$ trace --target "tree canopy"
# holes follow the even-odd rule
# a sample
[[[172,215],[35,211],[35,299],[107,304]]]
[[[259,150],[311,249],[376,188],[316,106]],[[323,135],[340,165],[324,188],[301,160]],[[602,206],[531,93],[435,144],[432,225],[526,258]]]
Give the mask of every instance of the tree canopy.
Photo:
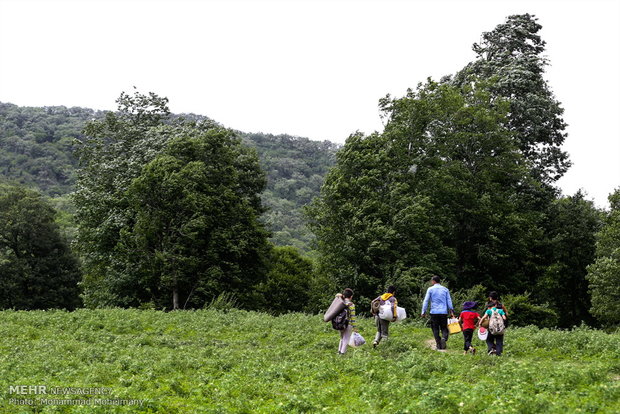
[[[596,250],[596,260],[588,268],[587,277],[592,298],[591,313],[604,324],[611,325],[620,325],[620,189],[617,189],[609,198],[611,208],[605,219],[604,226],[597,235]]]
[[[600,211],[596,209],[591,201],[586,200],[581,191],[572,196],[559,198],[550,205],[545,221],[542,225],[545,230],[544,235],[544,242],[545,252],[542,259],[546,265],[541,270],[532,290],[533,298],[540,303],[548,303],[556,312],[559,318],[558,322],[560,326],[569,327],[577,325],[582,321],[591,324],[595,323],[589,312],[590,305],[590,298],[588,294],[588,283],[586,279],[587,267],[595,260],[595,235],[601,229],[602,215]]]
[[[171,308],[203,306],[207,299],[225,290],[237,293],[242,304],[248,306],[253,285],[261,281],[264,274],[263,257],[267,249],[267,233],[258,219],[263,210],[259,195],[266,183],[255,153],[241,144],[241,140],[230,131],[208,121],[170,121],[166,99],[153,94],[147,96],[136,93],[133,97],[123,93],[119,99],[119,112],[107,114],[104,120],[89,123],[85,131],[87,137],[79,148],[80,166],[78,184],[74,197],[77,209],[78,242],[84,257],[84,298],[87,306],[166,306]]]
[[[78,286],[80,279],[80,273],[77,260],[73,255],[55,223],[55,212],[51,205],[38,193],[18,186],[0,185],[0,282],[1,288],[0,307],[24,310],[56,308],[73,309],[81,305]]]
[[[452,80],[453,84],[462,86],[480,79],[493,81],[489,84],[489,91],[495,96],[503,98],[510,103],[510,115],[507,119],[507,127],[511,131],[522,153],[531,164],[532,171],[540,182],[548,184],[560,178],[570,166],[567,153],[560,148],[566,137],[565,129],[566,125],[562,117],[564,110],[556,99],[543,75],[548,62],[543,54],[546,44],[538,33],[542,27],[535,16],[527,14],[509,16],[504,23],[499,25],[492,31],[483,33],[481,42],[472,45],[477,58],[456,74]]]
[[[538,34],[541,27],[533,15],[513,15],[492,31],[483,34],[481,43],[473,45],[477,58],[455,75],[446,77],[439,82],[430,80],[400,98],[386,97],[379,102],[386,124],[384,132],[370,135],[353,134],[337,154],[337,163],[327,176],[320,196],[307,211],[318,240],[320,271],[330,276],[338,285],[352,287],[364,299],[373,297],[388,284],[398,284],[402,296],[414,298],[432,273],[443,275],[452,288],[467,289],[482,285],[488,289],[518,295],[520,301],[535,301],[549,312],[548,322],[568,326],[590,321],[585,280],[585,268],[593,259],[593,237],[598,228],[598,211],[580,195],[558,199],[559,191],[552,185],[571,165],[560,147],[566,135],[561,107],[543,77],[546,61],[542,54],[545,44]]]
[[[381,102],[388,121],[384,133],[368,136],[352,135],[337,156],[337,165],[328,175],[319,200],[309,210],[317,236],[325,270],[369,298],[388,283],[396,283],[414,289],[433,272],[447,275],[457,286],[466,287],[482,281],[497,289],[524,282],[528,277],[527,247],[539,235],[527,212],[520,211],[517,194],[525,187],[534,185],[521,155],[505,125],[509,105],[494,99],[483,84],[459,88],[430,81],[400,99],[386,99]],[[516,251],[525,255],[510,255]]]

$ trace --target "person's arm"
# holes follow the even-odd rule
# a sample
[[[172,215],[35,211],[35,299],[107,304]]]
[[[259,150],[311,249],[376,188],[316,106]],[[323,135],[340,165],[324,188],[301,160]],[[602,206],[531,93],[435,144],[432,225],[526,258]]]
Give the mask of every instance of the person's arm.
[[[462,330],[463,325],[463,321],[464,323],[463,319],[462,314],[460,315],[459,316],[458,320],[461,327]]]
[[[482,323],[488,316],[485,311],[483,317],[479,319],[478,323],[478,327],[480,327]]]
[[[426,292],[425,299],[424,297],[423,303],[421,315],[423,318],[425,315],[426,311],[430,297],[430,289],[432,288],[428,288]]]
[[[446,287],[447,299],[447,304],[449,312],[453,318],[455,317],[454,314],[453,304],[452,303],[451,296],[448,289]]]

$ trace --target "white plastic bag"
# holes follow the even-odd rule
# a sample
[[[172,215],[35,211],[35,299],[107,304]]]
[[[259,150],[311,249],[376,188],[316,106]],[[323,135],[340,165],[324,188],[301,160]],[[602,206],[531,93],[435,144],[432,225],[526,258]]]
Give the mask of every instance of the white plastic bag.
[[[394,321],[394,316],[392,310],[392,306],[389,302],[379,307],[379,318],[389,321]],[[397,317],[396,321],[401,321],[407,317],[405,308],[397,307]]]
[[[366,342],[362,335],[357,332],[353,332],[350,338],[349,343],[348,345],[352,347],[358,347],[364,345]]]
[[[392,307],[391,303],[388,302],[380,306],[379,311],[379,318],[383,319],[384,320],[392,321],[394,317],[393,316]]]

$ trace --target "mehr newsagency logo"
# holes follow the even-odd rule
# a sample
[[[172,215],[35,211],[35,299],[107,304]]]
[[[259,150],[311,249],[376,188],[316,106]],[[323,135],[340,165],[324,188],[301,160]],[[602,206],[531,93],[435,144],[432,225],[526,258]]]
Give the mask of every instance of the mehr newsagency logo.
[[[114,398],[112,395],[112,389],[107,387],[72,387],[37,385],[11,385],[8,390],[9,398],[8,402],[12,405],[24,405],[28,406],[43,405],[80,405],[91,406],[102,405],[119,406],[123,405],[134,406],[142,406],[146,400],[127,398]]]

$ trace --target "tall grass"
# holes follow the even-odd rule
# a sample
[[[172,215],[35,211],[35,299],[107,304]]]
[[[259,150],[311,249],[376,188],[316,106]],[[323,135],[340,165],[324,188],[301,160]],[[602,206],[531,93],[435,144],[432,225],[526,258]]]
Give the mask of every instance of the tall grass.
[[[321,317],[294,313],[275,317],[260,313],[230,309],[230,299],[222,298],[207,310],[171,312],[111,309],[104,310],[0,312],[0,413],[94,413],[123,412],[160,413],[382,413],[572,413],[583,412],[620,413],[620,335],[584,328],[571,331],[542,330],[532,327],[509,329],[506,334],[506,349],[503,357],[490,357],[481,352],[474,356],[462,354],[462,336],[450,337],[447,353],[433,351],[426,344],[432,337],[431,330],[408,323],[391,324],[389,341],[374,349],[369,346],[349,350],[344,357],[337,355],[339,335]],[[60,406],[19,406],[10,403],[9,386],[22,384],[70,387],[108,387],[112,398],[144,400],[144,406],[96,406],[82,407]],[[360,332],[370,341],[375,331],[373,319],[360,318]]]

